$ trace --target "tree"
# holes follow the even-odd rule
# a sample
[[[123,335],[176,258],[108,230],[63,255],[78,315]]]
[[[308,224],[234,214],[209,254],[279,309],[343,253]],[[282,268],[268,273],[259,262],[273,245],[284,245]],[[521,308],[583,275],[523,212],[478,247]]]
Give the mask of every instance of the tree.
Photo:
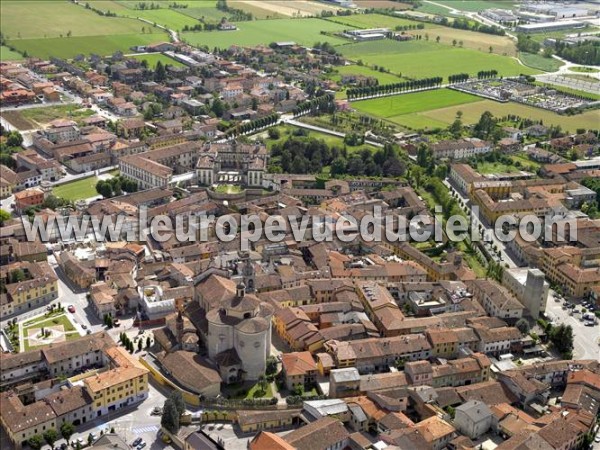
[[[0,226],[2,225],[11,218],[11,214],[8,212],[2,209],[0,209]]]
[[[562,325],[550,328],[549,337],[551,342],[561,354],[564,359],[571,359],[572,355],[573,345],[573,330],[571,325],[560,324]]]
[[[493,51],[493,47],[491,46],[489,46],[489,53],[492,53]]]
[[[166,70],[164,66],[161,61],[158,61],[155,68],[154,79],[154,80],[158,82],[163,81],[166,79]]]
[[[439,43],[441,39],[440,36],[437,36],[436,39],[436,43]]]
[[[150,348],[151,346],[151,342],[152,344],[150,336],[147,336],[146,341],[146,348]]]
[[[179,415],[183,414],[186,410],[185,402],[181,393],[179,390],[173,390],[169,397],[175,406]]]
[[[269,375],[273,375],[277,372],[278,366],[278,362],[276,358],[272,356],[269,356],[266,361],[266,374]]]
[[[6,145],[10,147],[18,147],[22,145],[23,139],[22,135],[17,131],[12,131],[7,134],[7,136]]]
[[[109,181],[103,180],[99,180],[96,185],[96,191],[101,195],[106,198],[108,198],[112,197],[113,190],[111,185]]]
[[[257,384],[258,386],[260,391],[264,393],[266,392],[268,385],[268,383],[264,374],[260,374],[258,380]]]
[[[74,425],[70,422],[65,422],[61,424],[60,430],[62,437],[68,441],[75,431],[75,429]]]
[[[92,434],[93,433],[90,433],[87,438],[88,444],[91,445],[94,440],[94,438]]]
[[[47,431],[43,433],[43,437],[46,442],[51,446],[57,441],[59,437],[58,433],[55,428],[51,428],[47,430]]]
[[[225,111],[225,106],[223,102],[219,98],[215,98],[212,103],[211,108],[212,112],[218,117],[221,117]]]
[[[455,39],[453,39],[452,44],[454,47],[457,45],[457,40]]]
[[[168,398],[164,403],[163,408],[163,413],[161,417],[161,425],[172,434],[176,434],[178,431],[180,426],[179,419],[179,415],[176,407],[172,399]]]
[[[43,444],[44,440],[42,436],[38,434],[34,434],[28,441],[28,445],[33,449],[36,450],[41,448]]]
[[[137,348],[138,352],[142,352],[141,351],[143,347],[143,344],[141,339],[137,341],[139,342],[138,343]]]
[[[530,329],[529,323],[526,319],[522,318],[520,319],[519,319],[515,325],[518,330],[523,334],[525,334],[529,333]]]

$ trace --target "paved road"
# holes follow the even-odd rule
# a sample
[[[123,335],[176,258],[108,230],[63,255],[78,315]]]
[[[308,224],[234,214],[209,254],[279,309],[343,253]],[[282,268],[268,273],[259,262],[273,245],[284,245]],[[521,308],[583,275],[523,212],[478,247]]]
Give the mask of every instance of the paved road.
[[[515,268],[520,266],[517,263],[506,251],[504,243],[497,238],[494,232],[494,228],[491,226],[483,222],[479,216],[472,215],[472,227],[479,229],[480,224],[483,227],[486,238],[492,239],[490,244],[483,243],[487,245],[490,252],[494,254],[494,251],[489,247],[495,245],[500,252],[500,261],[504,264],[508,264],[509,268]],[[470,211],[471,207],[471,203],[469,198],[456,189],[445,179],[444,183],[451,191],[456,193],[462,201],[463,204],[467,206]]]

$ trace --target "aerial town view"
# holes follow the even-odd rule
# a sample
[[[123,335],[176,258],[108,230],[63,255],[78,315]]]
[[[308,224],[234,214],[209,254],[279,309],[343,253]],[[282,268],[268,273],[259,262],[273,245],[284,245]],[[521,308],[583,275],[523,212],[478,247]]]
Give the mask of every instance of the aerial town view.
[[[0,9],[0,450],[95,450],[600,450],[600,0],[1,0]]]

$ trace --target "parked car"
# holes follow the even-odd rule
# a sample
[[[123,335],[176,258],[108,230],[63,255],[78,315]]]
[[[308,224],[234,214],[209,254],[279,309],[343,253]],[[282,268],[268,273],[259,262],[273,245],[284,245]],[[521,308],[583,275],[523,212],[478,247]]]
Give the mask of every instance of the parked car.
[[[88,327],[84,324],[82,324],[82,329],[86,330],[87,328]]]
[[[73,305],[69,305],[68,307],[68,311],[71,313],[75,313],[75,307]]]
[[[147,444],[146,443],[142,441],[137,447],[137,450],[140,450],[144,448],[144,446],[145,448]]]
[[[132,442],[132,447],[137,447],[143,440],[143,439],[139,437]]]

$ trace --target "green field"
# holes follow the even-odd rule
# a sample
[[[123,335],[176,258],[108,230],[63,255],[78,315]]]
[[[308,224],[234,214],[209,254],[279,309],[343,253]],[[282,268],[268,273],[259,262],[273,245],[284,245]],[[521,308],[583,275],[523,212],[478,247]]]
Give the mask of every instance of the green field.
[[[59,185],[53,188],[53,194],[57,197],[74,201],[90,198],[99,195],[95,188],[98,178],[94,176],[85,178]]]
[[[59,38],[62,34],[65,38],[70,31],[72,37],[84,36],[121,35],[129,35],[141,32],[142,23],[136,20],[110,17],[103,17],[90,10],[66,1],[2,1],[2,15],[0,19],[1,28],[5,38],[9,41],[19,39],[46,38]]]
[[[313,18],[305,19],[283,19],[266,21],[238,22],[238,31],[220,31],[189,33],[182,33],[182,39],[193,45],[202,46],[206,45],[211,49],[215,47],[222,48],[227,48],[233,45],[251,46],[260,44],[267,45],[273,42],[290,41],[306,45],[312,45],[316,42],[325,41],[335,44],[340,44],[348,41],[344,39],[320,34],[321,31],[332,32],[342,31],[346,27],[332,22]]]
[[[492,8],[503,9],[513,9],[515,5],[515,1],[506,1],[498,0],[494,1],[488,0],[441,0],[435,2],[460,11],[477,12],[483,10]]]
[[[148,54],[135,55],[131,57],[141,61],[146,60],[148,63],[148,67],[149,67],[154,69],[159,61],[164,65],[171,65],[177,67],[185,67],[185,65],[176,60],[165,55],[156,53]]]
[[[344,145],[343,139],[339,137],[315,131],[304,130],[309,134],[306,136],[302,136],[301,139],[308,139],[312,138],[322,140],[329,146],[332,147],[336,146],[342,148]],[[280,132],[280,139],[265,139],[265,144],[269,150],[276,144],[284,141],[288,138],[293,135],[293,131],[298,129],[297,127],[288,125],[281,125],[277,127]],[[365,148],[373,150],[377,149],[373,145],[364,144],[366,145],[353,146],[348,146],[347,149],[349,153]]]
[[[115,35],[105,36],[93,36],[62,38],[36,39],[24,39],[11,41],[11,44],[20,50],[27,51],[29,55],[33,55],[42,58],[48,58],[52,56],[63,58],[72,58],[79,54],[88,55],[92,53],[98,54],[104,56],[108,56],[118,50],[128,54],[132,52],[132,47],[141,46],[157,43],[168,40],[167,34],[163,32],[155,32],[150,34]]]
[[[545,110],[511,102],[505,103],[501,103],[490,100],[484,100],[466,105],[454,106],[418,113],[422,116],[436,121],[443,122],[448,125],[454,121],[457,111],[462,111],[463,115],[462,119],[465,124],[472,124],[476,123],[485,111],[490,111],[495,117],[500,117],[512,114],[525,118],[543,121],[544,125],[560,125],[564,131],[575,132],[577,128],[598,129],[600,121],[600,112],[597,110],[588,111],[582,114],[571,116],[561,115]]]
[[[199,20],[179,12],[178,11],[180,10],[164,8],[163,9],[149,10],[123,10],[116,12],[120,16],[134,18],[141,18],[172,30],[181,31],[186,25],[191,27],[199,23]],[[146,24],[139,22],[139,26],[138,29]]]
[[[576,66],[568,68],[570,69],[568,70],[574,72],[587,73],[591,73],[598,72],[599,70],[595,68],[591,67],[583,66]]]
[[[334,69],[338,72],[330,75],[329,78],[337,82],[341,82],[341,75],[358,75],[369,76],[377,78],[380,84],[387,84],[396,83],[402,80],[396,75],[380,72],[374,70],[364,66],[352,65],[344,66],[337,67]]]
[[[410,20],[402,18],[379,14],[358,14],[360,15],[344,16],[336,16],[326,19],[328,20],[348,26],[358,28],[377,28],[386,27],[394,30],[395,26],[416,25],[420,23],[420,22]],[[430,24],[426,24],[427,27]]]
[[[0,61],[7,61],[14,60],[16,61],[24,59],[22,55],[21,54],[11,50],[8,47],[4,46],[0,46]]]
[[[538,54],[527,53],[521,52],[523,53],[519,53],[519,59],[526,65],[532,68],[541,70],[547,72],[554,72],[556,71],[565,64],[560,61],[553,58],[547,58],[543,56]]]
[[[454,17],[458,15],[452,14],[450,10],[442,6],[439,6],[435,4],[427,3],[421,3],[421,5],[415,10],[419,12],[432,15],[436,15]]]
[[[360,111],[371,115],[388,119],[394,121],[397,116],[457,105],[482,101],[479,97],[448,89],[438,89],[434,90],[391,96],[355,102],[351,103],[353,107]]]
[[[539,71],[520,65],[515,59],[465,48],[451,47],[430,41],[423,41],[400,42],[389,40],[356,43],[340,47],[340,51],[347,57],[356,61],[361,60],[366,64],[382,66],[391,71],[406,77],[415,78],[421,78],[433,76],[446,76],[464,72],[474,75],[479,71],[495,69],[503,76],[524,74],[534,74]]]
[[[45,344],[30,346],[28,337],[29,330],[41,330],[42,327],[50,327],[62,325],[66,340],[78,339],[80,336],[71,322],[65,314],[54,316],[45,320],[43,317],[30,321],[23,325],[22,334],[21,338],[23,342],[24,350],[26,351],[32,348],[38,348]]]

